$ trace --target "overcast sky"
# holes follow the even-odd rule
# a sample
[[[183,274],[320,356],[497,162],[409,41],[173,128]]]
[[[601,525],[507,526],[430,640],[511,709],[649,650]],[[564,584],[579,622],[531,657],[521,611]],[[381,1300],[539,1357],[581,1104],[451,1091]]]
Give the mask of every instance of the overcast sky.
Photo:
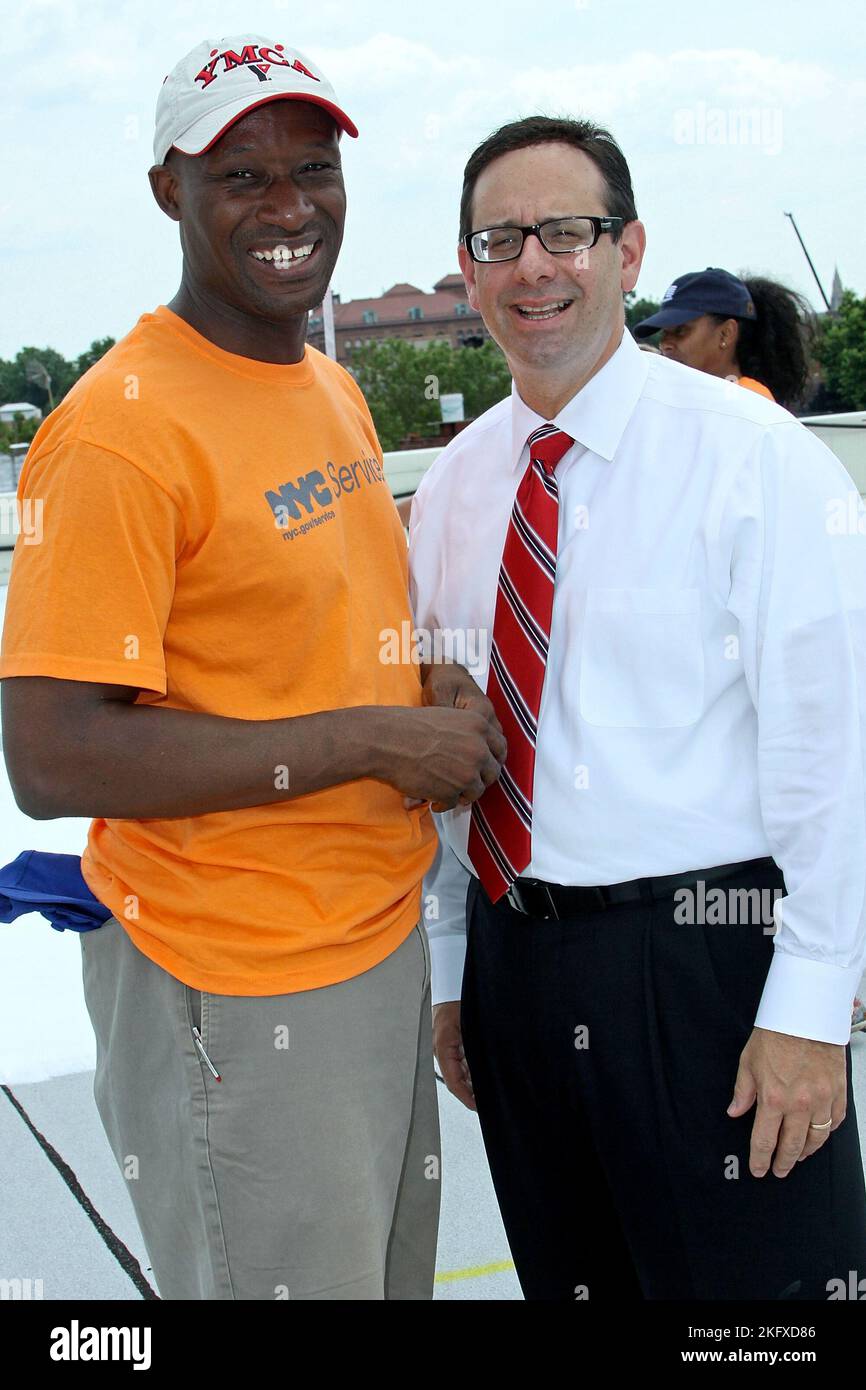
[[[657,298],[675,276],[710,264],[779,277],[819,305],[819,295],[784,211],[793,210],[828,294],[835,264],[844,284],[864,294],[866,80],[862,76],[862,9],[851,0],[730,0],[718,5],[638,0],[435,0],[319,0],[304,6],[284,0],[21,0],[14,6],[3,4],[2,185],[0,356],[11,357],[22,345],[52,345],[71,357],[103,335],[122,336],[141,313],[172,297],[179,279],[177,228],[155,207],[147,181],[155,100],[164,75],[197,41],[248,32],[296,46],[320,63],[361,132],[359,140],[342,139],[350,216],[333,286],[344,299],[378,294],[398,280],[424,287],[456,267],[456,223],[463,164],[472,147],[502,121],[530,113],[589,115],[609,125],[627,155],[649,244],[638,292]]]

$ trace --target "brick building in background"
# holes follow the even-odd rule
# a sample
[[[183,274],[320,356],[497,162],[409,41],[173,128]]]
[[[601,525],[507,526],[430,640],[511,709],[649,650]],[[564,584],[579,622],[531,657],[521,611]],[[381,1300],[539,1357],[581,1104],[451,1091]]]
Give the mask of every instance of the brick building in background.
[[[430,293],[407,283],[395,284],[381,296],[341,302],[337,294],[333,295],[337,359],[344,367],[350,364],[352,351],[366,343],[389,338],[404,338],[419,347],[441,340],[447,341],[454,347],[477,347],[490,336],[483,324],[480,314],[470,306],[461,274],[454,273],[441,277]],[[311,311],[307,339],[313,346],[324,352],[324,331],[321,306]]]

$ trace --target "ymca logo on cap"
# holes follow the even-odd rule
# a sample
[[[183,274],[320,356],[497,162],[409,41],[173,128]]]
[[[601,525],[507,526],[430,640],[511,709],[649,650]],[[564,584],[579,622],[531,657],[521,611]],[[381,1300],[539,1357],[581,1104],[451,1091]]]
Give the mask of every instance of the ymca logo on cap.
[[[267,80],[267,74],[271,65],[288,66],[316,82],[320,80],[303,63],[297,55],[291,63],[285,53],[285,45],[275,43],[272,49],[269,45],[251,43],[244,46],[240,53],[230,48],[220,52],[215,49],[210,52],[211,61],[206,64],[196,76],[195,81],[202,84],[203,89],[209,86],[219,76],[219,64],[223,64],[223,71],[229,71],[246,64],[262,83]]]
[[[235,121],[254,108],[271,100],[290,99],[309,102],[328,111],[341,130],[356,138],[358,130],[337,101],[336,94],[322,71],[309,58],[283,43],[273,42],[257,34],[202,41],[176,65],[164,82],[157,103],[154,146],[154,161],[161,165],[172,146],[191,156],[205,153]]]

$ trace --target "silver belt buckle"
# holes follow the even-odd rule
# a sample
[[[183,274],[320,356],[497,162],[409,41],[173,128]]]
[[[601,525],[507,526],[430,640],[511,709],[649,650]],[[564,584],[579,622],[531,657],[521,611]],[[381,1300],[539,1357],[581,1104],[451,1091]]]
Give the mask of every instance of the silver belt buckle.
[[[519,892],[513,882],[507,890],[506,895],[507,900],[512,908],[526,915],[528,915],[526,910],[521,901]]]
[[[525,915],[531,915],[524,905],[519,890],[513,882],[507,891],[506,897],[511,906]],[[540,920],[559,920],[559,915],[549,885],[543,884],[550,906],[550,911],[547,917]]]
[[[550,887],[545,882],[544,886],[551,908],[551,916],[553,920],[560,920],[560,919]]]

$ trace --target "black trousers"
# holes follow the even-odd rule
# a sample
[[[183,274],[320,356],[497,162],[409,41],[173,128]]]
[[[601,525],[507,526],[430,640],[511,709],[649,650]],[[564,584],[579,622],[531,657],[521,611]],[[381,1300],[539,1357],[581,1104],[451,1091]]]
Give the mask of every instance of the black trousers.
[[[463,1039],[493,1181],[523,1293],[529,1300],[827,1300],[829,1280],[866,1277],[866,1194],[852,1093],[850,1048],[846,1048],[848,1106],[846,1119],[823,1147],[784,1177],[750,1175],[747,1158],[755,1109],[735,1120],[727,1116],[741,1051],[749,1038],[774,946],[762,917],[741,924],[689,925],[676,920],[679,900],[642,901],[563,921],[542,921],[520,914],[503,900],[494,907],[473,877],[467,903],[468,939],[462,998]],[[712,888],[763,888],[770,908],[773,888],[785,889],[781,870],[772,861],[712,884]]]

